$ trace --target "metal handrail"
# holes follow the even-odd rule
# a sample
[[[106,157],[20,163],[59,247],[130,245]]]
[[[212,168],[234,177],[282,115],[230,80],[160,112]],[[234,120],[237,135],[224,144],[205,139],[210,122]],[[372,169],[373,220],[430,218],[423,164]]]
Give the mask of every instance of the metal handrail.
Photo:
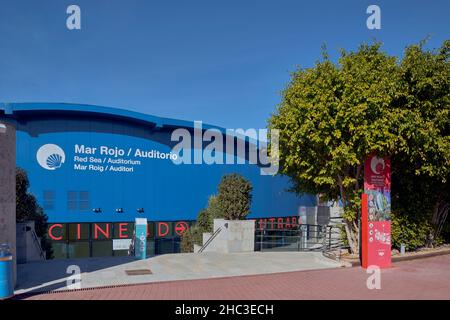
[[[344,248],[338,227],[339,226],[326,225],[298,224],[294,225],[287,223],[281,223],[275,222],[269,225],[272,227],[268,229],[266,224],[264,228],[258,228],[255,233],[255,245],[262,251],[267,250],[290,251],[330,251],[335,249]]]
[[[46,259],[46,257],[45,252],[44,252],[40,243],[40,241],[36,234],[34,229],[31,230],[31,232],[34,243],[37,245],[39,252],[40,257],[42,257],[45,261]]]
[[[257,228],[255,236],[255,244],[259,246],[259,251],[270,250],[293,251],[318,251],[322,250],[323,245],[322,245],[325,227],[321,225],[301,224],[297,224],[293,225],[289,223],[282,223],[274,222],[269,224],[265,224],[263,228]],[[267,227],[271,225],[271,229]]]
[[[324,239],[323,252],[325,254],[337,249],[345,249],[349,248],[348,246],[344,245],[343,239],[341,237],[341,232],[339,228],[339,225],[328,225],[327,228],[326,235]],[[333,236],[334,234],[335,238],[333,240]]]
[[[198,252],[200,253],[204,251],[204,250],[214,239],[221,231],[222,229],[220,226],[210,237],[203,245],[199,250]]]

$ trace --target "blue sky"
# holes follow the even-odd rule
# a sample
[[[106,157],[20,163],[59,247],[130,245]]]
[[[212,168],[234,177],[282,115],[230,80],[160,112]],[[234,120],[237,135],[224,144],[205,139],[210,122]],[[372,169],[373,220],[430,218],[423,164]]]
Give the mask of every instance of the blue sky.
[[[450,37],[450,0],[416,1],[349,1],[221,0],[85,0],[0,0],[0,102],[62,102],[83,103],[119,107],[155,115],[188,120],[198,120],[230,128],[264,128],[269,115],[280,101],[280,93],[289,81],[290,74],[297,66],[310,67],[320,56],[321,46],[325,43],[332,58],[337,58],[339,48],[354,49],[362,42],[369,42],[374,38],[383,42],[385,52],[400,56],[405,46],[431,35],[427,47],[434,48]],[[66,27],[66,9],[71,3],[81,6],[82,30],[70,32]],[[369,30],[366,26],[366,7],[372,3],[381,6],[382,30]]]

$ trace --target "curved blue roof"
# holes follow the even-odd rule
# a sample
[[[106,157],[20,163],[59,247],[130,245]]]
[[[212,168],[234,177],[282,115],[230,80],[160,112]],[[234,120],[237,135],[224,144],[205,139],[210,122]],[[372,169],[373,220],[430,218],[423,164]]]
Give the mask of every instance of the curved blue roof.
[[[194,123],[195,122],[168,118],[158,117],[124,109],[101,106],[82,104],[60,103],[0,103],[0,114],[4,114],[8,117],[19,118],[23,115],[24,116],[36,114],[75,114],[73,113],[87,114],[108,119],[115,119],[119,118],[130,121],[145,123],[157,128],[170,127],[175,127],[194,128]],[[224,133],[227,131],[223,128],[202,123],[203,129],[208,129],[212,128],[217,129]]]

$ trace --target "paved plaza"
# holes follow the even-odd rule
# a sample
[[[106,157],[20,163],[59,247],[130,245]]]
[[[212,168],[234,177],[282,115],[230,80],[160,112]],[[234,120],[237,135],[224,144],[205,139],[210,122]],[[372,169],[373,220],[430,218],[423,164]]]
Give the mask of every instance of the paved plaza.
[[[327,268],[340,268],[342,264],[324,257],[318,252],[269,252],[233,253],[225,254],[213,252],[206,252],[199,254],[188,253],[184,254],[172,254],[162,255],[143,260],[136,260],[132,257],[101,258],[52,260],[18,265],[18,286],[15,294],[34,292],[41,292],[67,289],[68,268],[73,271],[74,267],[79,267],[81,273],[81,288],[85,288],[166,281],[199,279],[274,273],[305,270],[313,270]],[[152,274],[128,275],[127,271],[135,272],[144,271]]]
[[[297,271],[258,275],[217,278],[197,280],[186,280],[161,282],[86,290],[66,291],[18,297],[22,298],[42,300],[71,299],[117,299],[121,300],[134,299],[168,299],[172,300],[187,299],[247,299],[254,300],[277,299],[450,299],[450,254],[435,257],[395,263],[392,268],[381,271],[381,289],[369,290],[366,285],[368,274],[359,267]]]

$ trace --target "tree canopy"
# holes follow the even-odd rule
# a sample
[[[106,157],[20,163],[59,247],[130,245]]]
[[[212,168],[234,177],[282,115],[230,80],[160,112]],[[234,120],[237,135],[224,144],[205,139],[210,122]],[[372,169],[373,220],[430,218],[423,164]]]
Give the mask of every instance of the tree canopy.
[[[341,200],[345,211],[344,216],[347,239],[353,252],[358,252],[360,196],[363,191],[364,160],[372,153],[393,158],[396,174],[401,178],[404,166],[414,167],[413,176],[421,176],[430,178],[448,186],[450,150],[449,129],[449,84],[450,78],[448,54],[450,41],[446,41],[438,51],[425,51],[422,43],[408,47],[402,61],[381,51],[381,43],[363,44],[355,51],[347,52],[343,49],[336,64],[326,55],[311,68],[300,68],[293,73],[291,80],[282,95],[282,100],[276,111],[269,120],[269,128],[280,130],[279,144],[280,172],[291,177],[294,192],[320,194],[328,200]]]
[[[224,218],[230,220],[243,220],[250,212],[252,197],[252,190],[253,188],[250,182],[240,175],[233,173],[234,174],[224,175],[222,178],[218,188],[217,202],[219,207],[222,212]]]
[[[203,243],[203,233],[213,233],[214,219],[218,219],[223,218],[231,220],[245,219],[250,211],[252,197],[251,193],[252,189],[251,183],[243,177],[234,173],[223,176],[218,186],[217,195],[209,196],[207,208],[200,210],[195,223],[188,231],[183,234],[181,244],[181,252],[193,252],[194,244],[201,246]]]
[[[53,252],[50,244],[47,238],[47,227],[48,229],[47,221],[49,219],[37,202],[37,200],[34,195],[28,192],[29,187],[30,185],[27,173],[22,168],[16,168],[16,222],[34,221],[36,234],[41,240],[41,247],[46,253],[48,259],[52,258]]]

